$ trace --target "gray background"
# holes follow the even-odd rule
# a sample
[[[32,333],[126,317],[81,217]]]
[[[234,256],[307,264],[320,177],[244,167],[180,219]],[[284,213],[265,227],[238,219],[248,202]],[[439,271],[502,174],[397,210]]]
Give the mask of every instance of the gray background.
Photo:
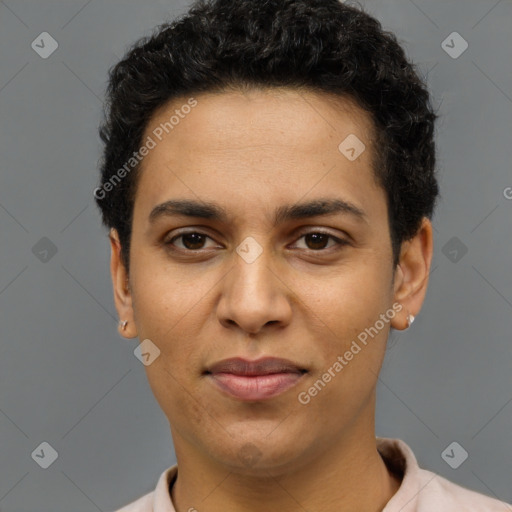
[[[0,499],[0,512],[112,511],[153,489],[161,472],[175,462],[168,422],[152,395],[143,366],[132,353],[138,342],[118,336],[109,271],[109,245],[91,194],[97,183],[97,164],[101,149],[97,132],[108,68],[121,56],[127,44],[148,33],[157,24],[186,10],[189,1],[7,0],[0,1]],[[512,70],[512,6],[509,0],[436,1],[418,0],[368,0],[361,3],[398,36],[427,79],[441,116],[437,135],[442,196],[434,222],[436,246],[429,291],[422,311],[408,333],[393,333],[378,387],[377,435],[404,439],[412,447],[421,465],[457,483],[512,502],[512,371],[512,274],[511,270],[512,216]],[[451,442],[457,441],[470,455],[458,469],[452,469],[440,455]],[[45,60],[30,45],[43,31],[49,32],[60,46]],[[442,42],[455,30],[468,42],[468,49],[456,59],[443,50]],[[58,452],[58,459],[45,470],[30,455],[45,441]],[[461,49],[460,40],[447,41],[453,52]]]

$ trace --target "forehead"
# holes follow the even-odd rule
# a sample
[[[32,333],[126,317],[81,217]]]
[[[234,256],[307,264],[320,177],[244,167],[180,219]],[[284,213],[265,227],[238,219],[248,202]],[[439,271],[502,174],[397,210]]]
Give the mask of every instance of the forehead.
[[[188,103],[188,97],[173,100],[154,113],[145,130],[144,139],[151,136],[156,146],[143,158],[136,196],[136,205],[146,210],[155,204],[173,197],[224,200],[240,206],[285,199],[298,200],[300,195],[331,192],[334,186],[362,204],[370,200],[372,194],[384,194],[375,182],[372,166],[373,144],[373,125],[368,114],[349,99],[325,94],[285,89],[273,89],[201,94],[193,97],[197,104],[192,108],[184,108]],[[365,150],[355,159],[351,160],[339,149],[345,140],[364,144]]]
[[[197,104],[189,114],[180,116],[169,134],[164,134],[165,139],[179,148],[182,142],[191,145],[190,135],[195,134],[202,138],[203,148],[207,151],[226,148],[244,150],[256,149],[259,144],[286,146],[298,150],[318,152],[328,146],[337,148],[337,139],[346,132],[359,134],[363,138],[372,139],[373,126],[368,114],[356,105],[353,99],[337,97],[330,94],[281,88],[251,89],[249,90],[202,94],[195,97]],[[146,129],[146,134],[150,134],[161,125],[166,123],[174,112],[178,113],[187,103],[188,97],[173,100],[156,111]]]

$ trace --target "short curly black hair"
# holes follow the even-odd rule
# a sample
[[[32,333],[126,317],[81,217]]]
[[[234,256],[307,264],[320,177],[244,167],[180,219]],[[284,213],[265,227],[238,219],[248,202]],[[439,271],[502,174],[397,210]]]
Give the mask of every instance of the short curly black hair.
[[[434,125],[437,116],[432,107],[428,90],[394,35],[384,30],[379,22],[360,7],[350,6],[338,0],[200,0],[193,3],[188,12],[171,22],[160,25],[152,36],[139,39],[129,50],[122,60],[110,69],[104,119],[100,127],[100,135],[104,148],[101,164],[101,181],[94,193],[105,227],[117,229],[121,245],[121,258],[128,272],[132,218],[139,166],[134,164],[132,172],[126,172],[126,164],[140,147],[146,126],[157,109],[174,99],[204,92],[221,92],[238,88],[286,87],[349,97],[370,114],[375,127],[374,175],[386,193],[390,231],[395,267],[398,262],[401,243],[415,236],[424,216],[431,219],[439,191],[435,171]],[[118,178],[124,165],[123,180]]]

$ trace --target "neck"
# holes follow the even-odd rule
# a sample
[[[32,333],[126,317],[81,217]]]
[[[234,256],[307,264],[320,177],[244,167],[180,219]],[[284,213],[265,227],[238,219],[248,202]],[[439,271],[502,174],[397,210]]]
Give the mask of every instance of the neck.
[[[380,512],[399,488],[401,480],[390,473],[377,450],[374,428],[366,429],[354,428],[350,435],[345,435],[334,444],[330,443],[328,448],[306,461],[297,461],[290,467],[262,469],[260,473],[248,475],[220,464],[210,457],[198,455],[197,448],[189,445],[177,433],[173,432],[178,463],[178,475],[171,491],[171,497],[177,512],[201,511],[216,512],[254,512],[264,510],[268,512],[295,512],[299,510],[321,510],[325,512],[338,512],[341,508],[345,512]]]

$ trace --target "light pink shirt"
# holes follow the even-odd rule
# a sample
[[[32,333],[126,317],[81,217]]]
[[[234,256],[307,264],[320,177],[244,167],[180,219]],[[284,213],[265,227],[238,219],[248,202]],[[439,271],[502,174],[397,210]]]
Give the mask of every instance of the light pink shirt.
[[[462,487],[430,471],[420,468],[410,447],[403,440],[377,437],[377,448],[389,468],[403,475],[401,486],[385,507],[382,512],[512,512],[512,506],[506,503]],[[176,512],[170,497],[169,485],[175,478],[177,474],[177,464],[163,471],[154,490],[115,512]]]

